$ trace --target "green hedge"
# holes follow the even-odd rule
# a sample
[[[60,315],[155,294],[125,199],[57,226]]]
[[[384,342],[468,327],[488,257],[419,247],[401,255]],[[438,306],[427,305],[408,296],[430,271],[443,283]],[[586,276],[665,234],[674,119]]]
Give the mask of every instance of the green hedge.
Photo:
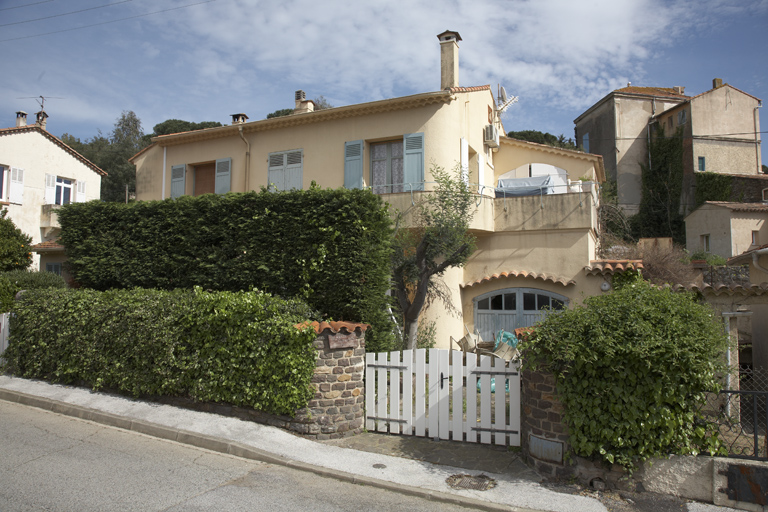
[[[106,389],[134,396],[178,396],[250,407],[275,414],[291,414],[303,407],[312,396],[310,384],[315,364],[315,352],[311,342],[316,335],[311,328],[300,330],[293,326],[308,319],[312,312],[301,302],[284,300],[259,292],[205,292],[198,288],[191,290],[162,291],[137,289],[108,291],[47,289],[28,291],[17,301],[10,327],[11,339],[5,354],[7,371],[25,378],[38,378],[64,383],[84,383],[96,389]]]
[[[0,272],[0,312],[6,312],[11,310],[13,306],[13,301],[16,293],[21,290],[26,290],[46,288],[67,288],[66,283],[62,277],[49,272],[28,271],[22,270],[14,270],[6,272]]]
[[[703,451],[716,452],[720,445],[717,434],[698,422],[697,412],[704,402],[704,393],[719,390],[728,343],[721,324],[707,305],[697,303],[693,295],[656,287],[636,276],[621,283],[615,279],[616,290],[611,293],[587,298],[582,305],[547,316],[528,340],[521,342],[525,364],[545,367],[555,375],[573,450],[577,455],[597,458],[631,468],[639,461],[672,453],[693,454]]]
[[[62,229],[61,242],[67,249],[70,272],[80,285],[98,290],[125,289],[135,287],[165,289],[201,287],[205,289],[235,291],[256,288],[285,298],[298,297],[323,314],[336,320],[360,321],[372,324],[373,331],[367,341],[369,349],[388,348],[392,341],[392,327],[387,313],[390,265],[391,222],[385,206],[379,197],[369,191],[340,189],[324,190],[314,186],[306,191],[233,193],[129,204],[91,202],[70,204],[58,211]]]

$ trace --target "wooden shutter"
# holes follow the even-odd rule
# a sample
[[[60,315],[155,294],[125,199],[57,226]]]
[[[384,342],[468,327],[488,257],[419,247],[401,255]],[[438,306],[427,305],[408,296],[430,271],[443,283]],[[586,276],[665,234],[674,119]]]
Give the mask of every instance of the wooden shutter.
[[[44,204],[55,204],[56,179],[56,175],[45,174]]]
[[[215,169],[215,194],[224,194],[231,191],[231,158],[227,158],[216,160]]]
[[[171,180],[171,198],[177,198],[185,194],[185,184],[186,164],[178,165],[172,167]]]
[[[286,154],[285,182],[285,186],[284,190],[291,190],[295,189],[299,190],[303,189],[303,172],[302,168],[303,164],[303,155],[301,150],[297,151],[291,151]]]
[[[416,133],[414,134],[406,134],[404,137],[404,184],[411,184],[404,187],[404,191],[413,190],[424,190],[424,133]]]
[[[344,179],[344,187],[350,189],[361,189],[363,186],[363,156],[364,142],[360,140],[345,143],[345,156]]]
[[[484,156],[482,153],[478,153],[478,193],[483,193],[484,181],[485,168],[484,161]]]
[[[460,140],[460,153],[461,177],[464,183],[467,184],[469,183],[469,159],[468,144],[466,139],[462,137]]]
[[[82,202],[86,202],[86,182],[82,180],[78,180],[76,183],[77,190],[76,191],[76,202],[80,203]]]
[[[24,185],[24,173],[23,169],[15,168],[11,168],[11,177],[9,191],[9,203],[22,204]]]
[[[273,191],[280,190],[284,190],[285,186],[285,163],[286,153],[274,153],[269,155],[268,160],[268,189]]]

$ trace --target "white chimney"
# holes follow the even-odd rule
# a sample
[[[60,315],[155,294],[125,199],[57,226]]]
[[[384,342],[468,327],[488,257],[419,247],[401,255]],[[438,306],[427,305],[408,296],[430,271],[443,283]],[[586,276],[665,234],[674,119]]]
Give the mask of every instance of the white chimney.
[[[458,32],[446,31],[437,36],[440,42],[441,48],[441,89],[443,90],[459,86],[459,76],[458,41],[462,40]]]
[[[236,113],[238,114],[233,114],[231,115],[232,119],[232,125],[241,124],[245,123],[249,118],[245,113]]]
[[[22,127],[27,126],[27,113],[23,111],[17,111],[16,114],[16,127]]]
[[[295,92],[295,107],[294,112],[295,114],[313,112],[315,104],[312,100],[306,100],[306,96],[304,90],[299,90]]]
[[[40,112],[36,113],[36,119],[37,117],[36,124],[39,126],[43,129],[46,129],[47,119],[50,116],[42,110]]]

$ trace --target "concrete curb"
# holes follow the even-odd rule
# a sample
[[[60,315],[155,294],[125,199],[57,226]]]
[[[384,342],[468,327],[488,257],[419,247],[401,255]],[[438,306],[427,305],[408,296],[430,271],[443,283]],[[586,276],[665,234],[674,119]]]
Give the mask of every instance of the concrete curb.
[[[534,509],[524,508],[490,502],[448,493],[401,485],[391,482],[334,470],[290,459],[239,443],[201,434],[168,427],[140,420],[135,420],[85,407],[0,388],[0,400],[32,407],[108,426],[136,432],[148,436],[180,443],[216,452],[261,462],[279,465],[354,484],[363,485],[438,502],[463,506],[494,512],[539,512]]]

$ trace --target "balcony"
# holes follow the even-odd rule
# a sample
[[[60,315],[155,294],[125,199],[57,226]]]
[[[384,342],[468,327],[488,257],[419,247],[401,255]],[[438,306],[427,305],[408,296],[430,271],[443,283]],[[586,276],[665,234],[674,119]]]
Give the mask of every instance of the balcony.
[[[40,226],[43,231],[44,238],[47,238],[53,231],[61,228],[58,218],[58,211],[61,207],[60,205],[50,204],[42,205],[41,210]]]
[[[469,229],[478,233],[536,231],[597,229],[597,210],[598,198],[595,184],[590,182],[574,182],[567,185],[551,186],[535,195],[511,197],[495,197],[494,187],[472,187],[481,192],[474,195],[476,209]],[[418,204],[422,195],[428,193],[423,191],[409,191],[381,195],[383,200],[390,204],[391,209],[405,212]],[[429,190],[431,184],[425,184]]]

